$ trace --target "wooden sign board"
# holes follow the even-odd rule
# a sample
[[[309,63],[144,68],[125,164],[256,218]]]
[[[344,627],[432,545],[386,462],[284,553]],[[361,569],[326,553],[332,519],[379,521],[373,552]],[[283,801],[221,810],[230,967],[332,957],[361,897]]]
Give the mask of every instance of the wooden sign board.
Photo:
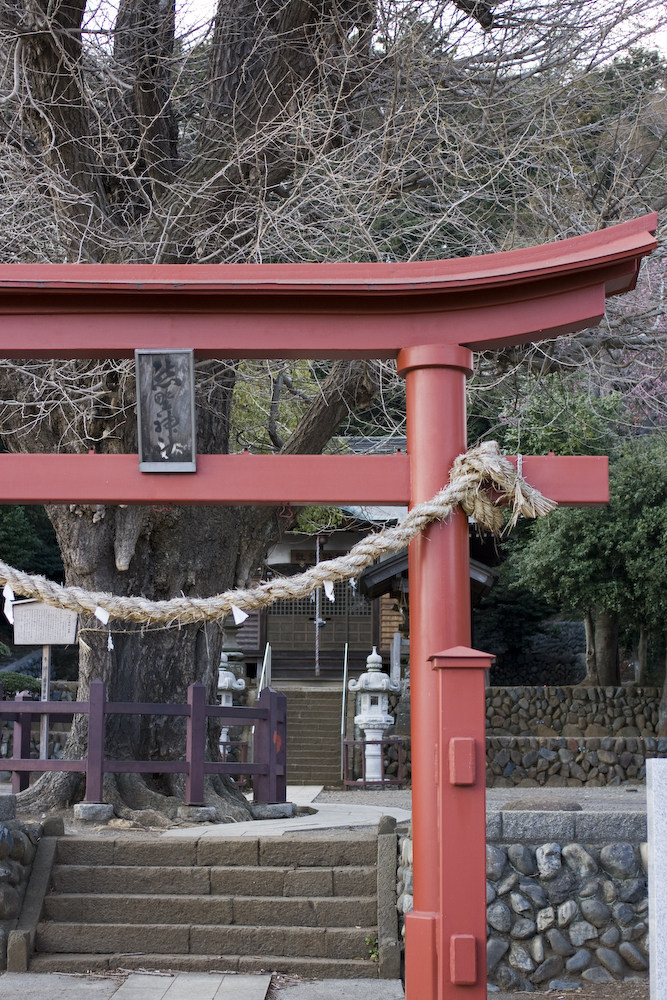
[[[69,610],[53,607],[32,599],[13,603],[14,623],[14,641],[16,645],[67,645],[75,642],[77,633],[77,613]]]
[[[192,350],[136,350],[135,354],[140,472],[196,472],[195,420],[194,399],[194,358]]]

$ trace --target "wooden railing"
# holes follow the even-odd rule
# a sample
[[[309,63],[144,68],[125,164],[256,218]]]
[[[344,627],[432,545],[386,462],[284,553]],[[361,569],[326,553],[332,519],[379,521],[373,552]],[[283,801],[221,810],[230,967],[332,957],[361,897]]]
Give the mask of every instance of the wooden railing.
[[[12,791],[16,793],[28,787],[31,772],[76,771],[86,773],[86,802],[101,802],[104,773],[182,773],[186,775],[186,804],[203,805],[205,777],[212,774],[253,775],[254,802],[268,803],[285,802],[286,796],[286,695],[269,688],[263,690],[254,706],[249,708],[207,705],[205,686],[198,683],[189,686],[187,704],[106,702],[104,682],[94,679],[90,685],[88,702],[29,701],[25,695],[18,694],[12,702],[0,702],[0,718],[13,722],[13,757],[2,759],[2,768],[12,772]],[[180,716],[186,718],[186,747],[184,760],[108,760],[104,755],[106,719],[107,715],[137,715]],[[88,716],[88,755],[81,759],[36,759],[30,757],[30,737],[33,718],[45,715],[71,718],[80,713]],[[206,761],[208,718],[220,719],[225,725],[254,726],[253,762]]]

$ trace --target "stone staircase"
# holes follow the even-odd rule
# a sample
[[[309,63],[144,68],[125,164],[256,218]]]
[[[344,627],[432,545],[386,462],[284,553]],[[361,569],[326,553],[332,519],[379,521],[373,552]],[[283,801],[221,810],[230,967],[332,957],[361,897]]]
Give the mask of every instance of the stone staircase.
[[[377,836],[365,835],[345,840],[330,836],[263,838],[122,838],[68,836],[58,839],[51,881],[35,936],[35,950],[28,969],[32,972],[65,972],[102,971],[113,968],[243,972],[278,971],[316,978],[361,978],[382,975],[369,955],[377,936]]]
[[[341,786],[340,756],[341,687],[326,686],[290,687],[279,684],[280,689],[287,697],[287,784],[316,784],[330,786]],[[348,701],[354,703],[354,696],[349,696]]]

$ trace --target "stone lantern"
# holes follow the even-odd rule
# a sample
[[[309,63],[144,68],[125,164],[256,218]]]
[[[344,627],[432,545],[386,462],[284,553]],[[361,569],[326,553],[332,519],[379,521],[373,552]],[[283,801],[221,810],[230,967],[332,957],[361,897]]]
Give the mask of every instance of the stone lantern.
[[[246,676],[246,668],[245,655],[239,643],[237,634],[242,627],[244,623],[237,625],[234,620],[233,616],[230,615],[223,620],[223,649],[227,656],[228,668],[232,670],[236,677],[242,676]]]
[[[394,720],[388,711],[388,692],[399,692],[400,682],[391,680],[390,676],[382,671],[382,659],[374,646],[372,652],[367,659],[367,671],[361,674],[358,680],[353,679],[349,681],[348,686],[351,691],[360,692],[360,712],[354,718],[354,724],[364,731],[365,777],[366,782],[383,782],[383,762],[381,742],[384,730],[393,725]]]
[[[233,703],[233,692],[245,690],[246,684],[245,679],[236,677],[232,671],[228,668],[228,658],[227,653],[223,650],[220,657],[220,662],[218,670],[218,679],[217,688],[220,699],[220,705],[231,707]],[[229,726],[222,726],[220,733],[219,745],[221,755],[224,759],[225,753],[225,746],[228,736]]]

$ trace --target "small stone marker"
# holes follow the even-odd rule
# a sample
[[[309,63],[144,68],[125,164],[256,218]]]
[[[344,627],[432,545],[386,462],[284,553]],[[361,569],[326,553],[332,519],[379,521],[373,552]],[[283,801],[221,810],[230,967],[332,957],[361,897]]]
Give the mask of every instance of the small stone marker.
[[[663,1000],[667,993],[667,759],[647,759],[647,811],[649,878],[649,929],[650,951],[650,1000]]]

